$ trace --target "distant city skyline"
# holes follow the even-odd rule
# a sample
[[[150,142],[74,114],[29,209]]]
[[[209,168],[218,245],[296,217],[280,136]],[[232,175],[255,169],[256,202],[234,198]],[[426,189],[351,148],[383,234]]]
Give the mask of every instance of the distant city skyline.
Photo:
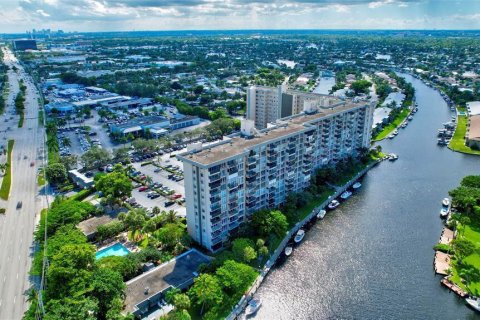
[[[107,0],[3,0],[0,4],[0,29],[2,33],[22,33],[33,28],[72,31],[190,30],[245,29],[427,29],[480,29],[480,0],[474,0],[296,0]]]

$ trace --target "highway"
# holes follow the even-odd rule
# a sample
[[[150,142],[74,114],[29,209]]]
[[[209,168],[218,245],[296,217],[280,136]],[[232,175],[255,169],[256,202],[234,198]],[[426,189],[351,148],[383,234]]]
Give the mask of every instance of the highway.
[[[33,234],[41,209],[46,206],[45,197],[40,195],[40,189],[37,184],[37,169],[42,165],[43,139],[43,128],[38,123],[38,94],[29,75],[23,69],[10,50],[3,48],[5,63],[9,66],[16,66],[17,72],[10,69],[8,73],[10,90],[4,115],[0,116],[0,126],[3,132],[0,133],[0,144],[5,145],[10,138],[15,140],[12,157],[12,183],[8,201],[0,200],[0,207],[6,208],[6,214],[0,216],[0,320],[21,319],[28,306],[27,299],[27,292],[31,285],[29,274],[34,249]],[[22,128],[18,128],[18,115],[14,115],[14,105],[13,101],[19,90],[18,81],[23,78],[27,87],[25,106],[25,121]],[[22,200],[22,207],[18,210],[16,204]],[[4,131],[8,126],[10,130]],[[10,119],[5,123],[5,118]],[[31,167],[31,162],[35,163]]]

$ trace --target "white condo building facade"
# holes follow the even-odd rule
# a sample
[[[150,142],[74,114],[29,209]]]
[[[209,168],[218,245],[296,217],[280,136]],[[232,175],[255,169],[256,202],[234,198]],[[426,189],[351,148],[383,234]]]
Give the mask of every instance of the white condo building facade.
[[[356,156],[362,148],[368,148],[370,144],[374,104],[365,102],[337,101],[323,108],[313,103],[307,103],[305,112],[283,119],[263,130],[253,129],[253,120],[247,120],[242,123],[242,134],[233,135],[215,144],[204,147],[197,145],[178,157],[183,162],[184,168],[188,232],[193,239],[211,251],[216,251],[222,247],[229,234],[233,232],[256,211],[265,208],[273,208],[282,204],[289,193],[302,191],[309,185],[311,176],[315,169],[335,163],[349,156]]]

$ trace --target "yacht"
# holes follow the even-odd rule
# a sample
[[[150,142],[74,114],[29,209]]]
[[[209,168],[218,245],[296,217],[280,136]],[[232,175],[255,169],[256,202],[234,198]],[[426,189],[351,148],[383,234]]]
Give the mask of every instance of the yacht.
[[[450,199],[448,198],[444,198],[442,201],[442,205],[446,207],[449,207],[450,203]]]
[[[285,256],[287,256],[287,257],[291,255],[293,251],[293,250],[292,246],[287,246],[284,251]]]
[[[474,297],[470,298],[466,298],[465,300],[468,305],[477,311],[480,311],[480,299],[479,301],[477,297]]]
[[[352,192],[351,192],[347,190],[348,191],[343,192],[340,197],[341,197],[341,199],[345,200],[349,198],[352,194]]]
[[[323,209],[319,211],[317,215],[317,219],[323,219],[326,214],[326,210],[323,210]]]
[[[440,217],[443,219],[447,218],[449,212],[448,208],[442,208],[440,212]]]
[[[297,231],[297,233],[294,238],[294,242],[298,244],[299,243],[302,241],[305,235],[305,231],[302,229],[301,229]]]
[[[340,204],[337,200],[333,200],[332,203],[331,201],[329,205],[328,203],[328,208],[332,210],[337,208]]]
[[[353,184],[352,188],[355,190],[359,189],[360,187],[361,189],[362,184],[359,182],[357,182]]]
[[[254,300],[252,299],[248,304],[246,310],[246,315],[249,316],[250,316],[256,313],[261,306],[261,304],[260,300]]]

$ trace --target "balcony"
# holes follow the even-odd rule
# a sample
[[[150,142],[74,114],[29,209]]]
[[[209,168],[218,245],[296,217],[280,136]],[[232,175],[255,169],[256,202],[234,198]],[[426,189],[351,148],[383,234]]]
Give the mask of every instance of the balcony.
[[[218,217],[212,218],[210,220],[211,223],[214,224],[215,224],[221,221],[221,219],[218,215]]]

